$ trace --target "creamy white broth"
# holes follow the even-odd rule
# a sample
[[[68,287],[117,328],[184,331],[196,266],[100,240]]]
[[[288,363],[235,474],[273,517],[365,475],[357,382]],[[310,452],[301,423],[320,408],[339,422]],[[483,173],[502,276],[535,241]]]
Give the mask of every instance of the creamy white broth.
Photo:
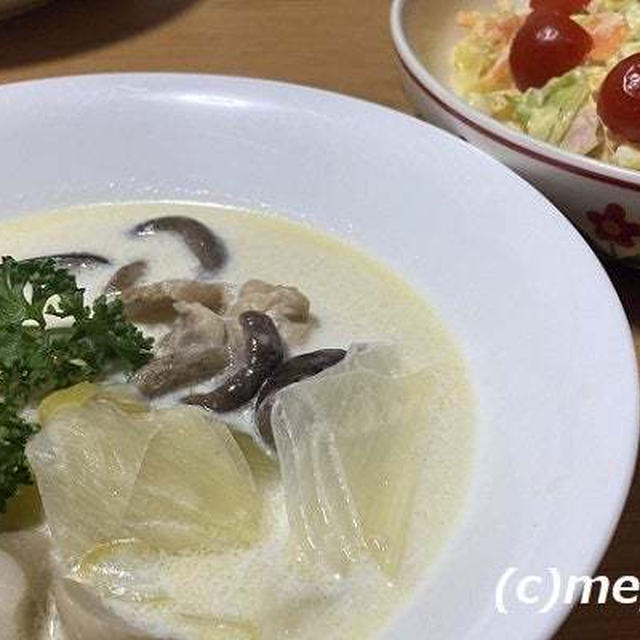
[[[215,637],[211,620],[252,621],[257,638],[343,638],[351,640],[374,636],[411,593],[450,534],[463,502],[473,453],[472,398],[463,362],[450,336],[428,304],[400,278],[367,255],[340,240],[282,218],[218,207],[169,203],[94,206],[20,218],[0,226],[0,252],[19,258],[70,251],[89,251],[111,258],[115,267],[88,269],[77,275],[91,298],[101,292],[115,268],[141,258],[151,263],[144,281],[198,277],[199,263],[178,237],[164,233],[140,240],[124,233],[137,222],[162,215],[184,215],[199,219],[213,229],[226,243],[231,260],[214,278],[238,285],[252,278],[298,287],[310,300],[315,327],[300,352],[325,347],[347,347],[351,342],[391,341],[400,345],[411,367],[426,367],[437,384],[420,445],[424,466],[409,529],[403,564],[393,585],[374,565],[363,564],[341,579],[310,577],[293,566],[287,544],[288,527],[281,485],[275,480],[266,489],[263,512],[267,535],[256,548],[219,554],[164,557],[148,570],[170,601],[169,607],[113,601],[108,605],[130,622],[186,639]],[[55,608],[47,607],[36,637],[50,640],[65,637],[55,619]],[[0,534],[0,547],[15,557],[23,535],[33,537],[33,532]],[[230,421],[249,430],[250,409]],[[163,406],[175,401],[175,394],[156,401]],[[167,327],[144,328],[152,334],[161,335]],[[23,629],[21,638],[33,638],[33,630]],[[47,599],[43,597],[33,606],[43,608]]]

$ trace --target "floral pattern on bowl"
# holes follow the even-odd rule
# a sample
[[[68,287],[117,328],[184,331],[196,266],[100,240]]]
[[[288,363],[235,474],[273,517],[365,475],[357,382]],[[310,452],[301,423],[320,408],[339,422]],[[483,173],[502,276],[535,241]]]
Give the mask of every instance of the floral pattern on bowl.
[[[611,203],[607,205],[602,213],[595,211],[588,211],[587,216],[594,226],[594,231],[599,239],[610,243],[610,251],[614,254],[616,245],[626,248],[633,248],[635,245],[635,238],[640,236],[640,224],[626,220],[627,213],[622,205],[615,203]]]

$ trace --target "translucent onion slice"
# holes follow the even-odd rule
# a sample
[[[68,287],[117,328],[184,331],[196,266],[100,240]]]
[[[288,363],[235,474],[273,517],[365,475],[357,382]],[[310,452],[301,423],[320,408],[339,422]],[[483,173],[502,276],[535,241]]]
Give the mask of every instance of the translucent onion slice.
[[[191,407],[153,411],[133,411],[103,396],[90,398],[85,404],[56,411],[27,446],[27,456],[35,475],[54,542],[62,558],[72,567],[95,548],[124,540],[133,540],[154,549],[171,553],[196,549],[217,550],[246,545],[257,538],[259,529],[259,507],[257,494],[248,464],[225,425],[210,418],[199,409]]]
[[[166,550],[179,550],[187,547],[221,551],[237,546],[247,546],[257,540],[259,505],[250,468],[234,438],[222,423],[214,422],[201,410],[191,407],[180,407],[159,412],[156,421],[164,423],[149,443],[139,470],[124,517],[124,522],[131,536],[154,548]]]
[[[302,560],[318,562],[332,573],[344,574],[352,564],[371,556],[389,576],[396,573],[403,555],[406,533],[422,462],[415,444],[417,434],[424,424],[428,403],[429,377],[424,371],[407,375],[400,373],[399,359],[390,346],[352,349],[343,362],[320,375],[284,389],[278,394],[272,418],[292,535]]]

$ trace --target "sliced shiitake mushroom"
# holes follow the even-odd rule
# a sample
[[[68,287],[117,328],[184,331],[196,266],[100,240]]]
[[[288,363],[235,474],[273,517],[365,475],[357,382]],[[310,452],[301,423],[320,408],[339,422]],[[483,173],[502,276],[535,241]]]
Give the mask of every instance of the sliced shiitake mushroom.
[[[145,274],[148,268],[148,263],[143,260],[137,260],[122,267],[116,271],[107,284],[105,288],[105,293],[110,294],[117,294],[135,285]]]
[[[209,272],[217,271],[225,265],[227,258],[227,251],[223,241],[205,225],[195,219],[183,216],[166,216],[148,220],[137,225],[131,230],[132,234],[138,236],[152,235],[158,232],[168,232],[178,234],[192,252],[198,259],[202,267]]]
[[[126,315],[131,321],[144,322],[162,322],[172,319],[175,315],[174,303],[181,301],[200,304],[215,311],[219,311],[224,308],[227,290],[223,283],[177,280],[167,280],[149,284],[130,287],[121,292],[121,297]]]
[[[54,260],[58,266],[71,270],[80,268],[84,269],[89,268],[94,268],[99,266],[110,265],[111,261],[104,257],[96,254],[84,252],[72,252],[68,253],[64,253],[40,256],[26,260],[50,259]]]
[[[197,382],[218,372],[227,364],[229,356],[228,349],[215,345],[210,347],[195,347],[156,358],[135,373],[132,380],[146,397],[152,397],[161,395],[181,386]]]
[[[283,361],[284,349],[280,336],[271,318],[263,312],[248,311],[241,314],[238,319],[242,328],[245,341],[246,364],[218,387],[209,393],[191,395],[183,399],[186,404],[199,405],[209,410],[221,412],[231,411],[240,407],[252,399],[266,378]]]
[[[225,320],[214,312],[198,303],[176,302],[173,307],[178,316],[170,331],[157,342],[158,352],[157,357],[137,371],[133,377],[133,381],[146,396],[156,396],[186,385],[209,379],[228,365],[231,357],[231,351],[228,347]]]
[[[271,422],[271,413],[277,391],[287,386],[316,375],[340,362],[346,356],[346,351],[342,349],[322,349],[294,357],[281,364],[265,381],[261,387],[256,398],[256,409],[255,420],[258,431],[263,440],[269,447],[274,448],[275,446]]]

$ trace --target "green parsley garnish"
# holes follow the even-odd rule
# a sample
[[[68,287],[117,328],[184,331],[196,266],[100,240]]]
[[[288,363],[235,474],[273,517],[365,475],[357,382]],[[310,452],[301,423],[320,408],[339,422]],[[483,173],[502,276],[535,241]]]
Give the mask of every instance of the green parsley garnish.
[[[0,514],[5,510],[7,501],[21,484],[32,484],[32,479],[24,454],[27,439],[37,430],[37,426],[20,418],[21,411],[29,404],[38,401],[48,393],[84,381],[90,381],[114,372],[131,373],[150,360],[153,340],[144,336],[139,329],[125,318],[121,301],[99,296],[91,306],[85,306],[83,289],[78,287],[75,277],[50,259],[18,260],[4,256],[0,265]],[[51,323],[57,317],[61,322]]]

